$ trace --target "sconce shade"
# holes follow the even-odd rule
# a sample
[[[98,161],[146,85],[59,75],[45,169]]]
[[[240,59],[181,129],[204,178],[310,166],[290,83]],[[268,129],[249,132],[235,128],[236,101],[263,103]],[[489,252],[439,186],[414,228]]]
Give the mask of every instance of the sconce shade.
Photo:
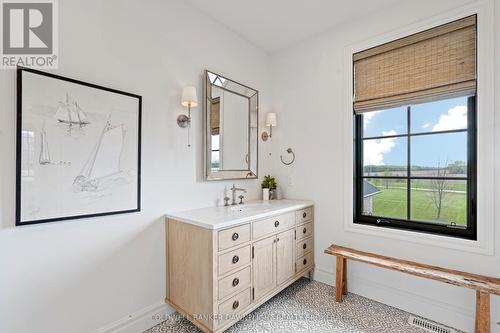
[[[181,104],[186,107],[190,106],[191,107],[196,107],[198,104],[196,88],[193,86],[187,86],[183,88],[182,93],[182,100]]]
[[[272,112],[268,112],[266,116],[266,126],[271,126],[276,127],[277,125],[277,118],[276,113]]]

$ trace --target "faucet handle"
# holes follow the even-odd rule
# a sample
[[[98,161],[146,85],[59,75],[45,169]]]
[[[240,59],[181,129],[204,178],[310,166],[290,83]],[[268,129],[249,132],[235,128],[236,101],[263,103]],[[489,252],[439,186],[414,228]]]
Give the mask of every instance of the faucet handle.
[[[225,201],[224,206],[229,206],[229,203],[228,203],[230,199],[229,197],[224,197],[224,203]]]
[[[239,204],[243,204],[243,200],[244,196],[243,195],[239,195],[238,198],[240,199]]]

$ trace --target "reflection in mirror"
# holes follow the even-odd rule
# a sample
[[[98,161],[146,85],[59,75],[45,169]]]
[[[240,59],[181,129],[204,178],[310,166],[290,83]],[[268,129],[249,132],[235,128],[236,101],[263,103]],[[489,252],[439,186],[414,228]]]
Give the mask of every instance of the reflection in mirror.
[[[207,71],[205,73],[206,95],[206,180],[249,178],[257,178],[257,130],[258,108],[258,92],[250,88],[217,74]]]

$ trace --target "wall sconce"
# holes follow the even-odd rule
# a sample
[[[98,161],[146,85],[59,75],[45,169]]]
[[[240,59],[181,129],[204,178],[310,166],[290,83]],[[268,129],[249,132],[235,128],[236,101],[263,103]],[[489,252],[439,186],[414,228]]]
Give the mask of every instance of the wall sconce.
[[[190,147],[190,138],[191,116],[191,108],[198,105],[196,88],[193,86],[187,86],[183,88],[182,92],[181,105],[188,108],[188,115],[182,114],[177,117],[177,124],[182,128],[188,128],[188,147]]]
[[[277,125],[277,118],[276,113],[272,112],[268,112],[266,116],[266,121],[265,126],[269,126],[269,135],[265,130],[262,134],[261,137],[263,141],[266,141],[269,140],[267,139],[272,137],[272,129],[273,125],[275,128]]]

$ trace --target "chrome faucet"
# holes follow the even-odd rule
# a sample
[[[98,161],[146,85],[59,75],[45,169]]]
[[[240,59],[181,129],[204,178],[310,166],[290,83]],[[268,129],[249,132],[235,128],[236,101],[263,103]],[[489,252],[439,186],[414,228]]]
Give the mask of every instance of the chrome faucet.
[[[231,205],[237,205],[236,198],[236,191],[246,192],[246,190],[242,188],[236,188],[234,184],[233,184],[232,188],[229,189],[232,191],[232,201]],[[243,199],[241,195],[240,198],[240,204],[243,204]]]

